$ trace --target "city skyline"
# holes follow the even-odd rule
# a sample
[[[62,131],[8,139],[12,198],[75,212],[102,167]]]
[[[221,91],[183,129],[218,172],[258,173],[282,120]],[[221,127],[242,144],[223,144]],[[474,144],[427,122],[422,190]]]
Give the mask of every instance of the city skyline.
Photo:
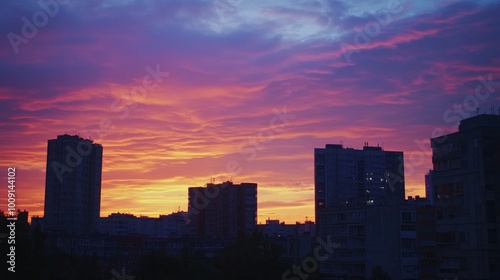
[[[151,266],[146,272],[141,268],[143,256],[155,251],[149,257],[157,261],[167,253],[171,261],[183,256],[183,262],[201,257],[206,265],[215,260],[211,274],[225,274],[230,273],[217,264],[222,252],[235,244],[253,245],[253,253],[263,257],[264,248],[274,248],[275,258],[302,264],[286,271],[286,261],[279,269],[261,274],[273,280],[280,272],[283,279],[306,272],[320,279],[372,279],[375,274],[387,275],[379,279],[446,279],[453,277],[476,279],[497,279],[499,224],[496,219],[500,160],[500,115],[483,114],[461,121],[457,132],[431,139],[433,168],[426,179],[427,193],[433,199],[404,197],[404,181],[390,181],[388,174],[397,174],[405,167],[396,160],[403,155],[401,151],[384,151],[381,147],[365,145],[362,150],[346,148],[339,144],[328,144],[314,150],[316,222],[289,224],[270,219],[263,225],[257,225],[257,183],[234,184],[230,182],[189,188],[189,212],[179,212],[152,218],[117,213],[99,219],[97,213],[88,209],[98,207],[99,196],[91,195],[99,192],[103,146],[77,136],[61,135],[48,141],[46,199],[46,217],[33,219],[33,223],[28,226],[28,211],[18,212],[19,223],[25,226],[39,241],[36,245],[51,244],[46,256],[58,250],[80,257],[93,256],[98,266],[87,272],[101,274],[99,267],[112,272],[116,265],[126,267],[138,274],[156,274],[162,265]],[[240,247],[234,252],[248,256],[248,251]],[[42,232],[48,234],[49,240],[39,239]],[[192,270],[178,269],[176,273],[184,274]],[[243,264],[260,262],[244,260],[236,263]],[[11,252],[8,256],[14,256],[15,247],[10,247]],[[15,259],[11,258],[10,266],[15,267]],[[3,215],[2,223],[6,224],[8,218]]]
[[[492,1],[448,1],[444,3],[429,1],[384,1],[379,3],[339,1],[286,2],[233,1],[149,2],[106,2],[100,5],[73,1],[47,1],[52,7],[33,3],[1,3],[0,8],[10,16],[0,16],[0,73],[0,124],[2,155],[0,166],[17,166],[17,207],[43,217],[47,140],[66,133],[91,138],[104,147],[101,201],[101,218],[117,211],[152,216],[187,209],[188,188],[216,181],[255,182],[259,184],[257,221],[263,224],[268,217],[291,223],[314,217],[314,149],[340,143],[345,147],[362,148],[364,144],[404,152],[406,196],[425,195],[425,172],[432,168],[430,139],[440,134],[455,132],[460,120],[478,113],[499,114],[500,57],[498,53],[500,5]],[[41,11],[48,15],[45,23],[37,15]]]

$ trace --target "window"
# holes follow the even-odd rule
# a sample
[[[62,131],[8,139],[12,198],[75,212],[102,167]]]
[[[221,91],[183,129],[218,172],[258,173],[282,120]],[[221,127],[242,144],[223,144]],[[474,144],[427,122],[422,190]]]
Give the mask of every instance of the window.
[[[491,244],[496,244],[497,242],[497,233],[496,229],[488,229],[488,243]]]
[[[403,212],[401,213],[402,219],[402,221],[405,222],[411,222],[415,220],[414,218],[414,214],[411,212]]]
[[[459,236],[460,243],[469,243],[469,236],[468,232],[461,232],[460,231]]]
[[[417,267],[416,266],[406,265],[402,267],[404,268],[402,269],[406,272],[404,273],[415,273],[417,271]]]
[[[494,223],[496,222],[496,218],[495,203],[494,201],[489,200],[487,201],[486,202],[486,210],[487,222],[490,223]]]
[[[441,233],[437,233],[437,243],[440,244],[451,244],[455,243],[455,236],[454,232],[439,232]]]
[[[483,231],[480,229],[476,229],[476,233],[477,243],[480,244],[484,244],[484,238]]]
[[[416,259],[416,252],[402,252],[402,258],[407,259]]]
[[[461,183],[458,183],[454,184],[454,189],[453,196],[456,197],[463,197],[463,184]]]
[[[401,245],[403,250],[414,250],[416,247],[416,239],[410,238],[403,238],[401,241]]]
[[[401,231],[414,231],[416,230],[416,226],[414,225],[401,225]]]
[[[435,258],[435,255],[437,255],[433,252],[422,252],[421,254],[422,258],[430,259]]]

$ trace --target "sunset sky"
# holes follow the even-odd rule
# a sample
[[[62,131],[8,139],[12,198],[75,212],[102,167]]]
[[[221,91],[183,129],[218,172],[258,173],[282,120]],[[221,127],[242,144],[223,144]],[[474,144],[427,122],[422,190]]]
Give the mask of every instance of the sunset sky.
[[[258,221],[263,222],[269,217],[291,223],[314,218],[313,149],[341,142],[345,147],[362,148],[364,142],[405,153],[406,195],[424,195],[424,175],[432,165],[429,139],[440,132],[454,132],[459,119],[474,114],[478,103],[482,114],[500,106],[500,5],[498,1],[388,1],[304,0],[274,1],[237,0],[197,1],[116,0],[68,1],[43,0],[48,6],[41,6],[35,1],[1,1],[0,6],[0,140],[3,187],[0,209],[6,210],[7,167],[15,166],[17,171],[17,206],[33,215],[43,215],[47,140],[66,133],[90,137],[104,146],[101,217],[116,211],[151,216],[187,209],[187,187],[206,185],[213,176],[215,181],[258,182]]]

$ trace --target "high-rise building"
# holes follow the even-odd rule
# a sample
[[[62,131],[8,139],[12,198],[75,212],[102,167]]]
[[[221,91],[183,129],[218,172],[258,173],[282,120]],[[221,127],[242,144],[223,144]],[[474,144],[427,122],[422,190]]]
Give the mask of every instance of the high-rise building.
[[[90,140],[84,139],[78,136],[65,135],[60,135],[55,139],[48,140],[46,174],[45,197],[43,224],[44,231],[51,233],[63,233],[73,235],[83,235],[98,232],[100,209],[102,163],[103,147]]]
[[[432,174],[432,196],[436,210],[436,222],[438,273],[439,279],[500,279],[500,116],[494,115],[478,115],[461,121],[457,132],[431,139],[433,169]]]
[[[436,239],[435,210],[428,198],[421,198],[417,195],[414,200],[410,198],[408,202],[416,207],[416,225],[417,241],[418,261],[419,275],[418,279],[438,279],[437,272],[437,265],[436,250],[437,246]],[[454,277],[449,279],[455,279]]]
[[[315,148],[315,185],[316,211],[325,208],[330,208],[350,204],[376,204],[382,202],[387,203],[404,201],[403,162],[403,152],[383,151],[381,147],[364,146],[363,150],[358,150],[351,148],[343,148],[342,145],[334,144],[327,144],[325,148]]]
[[[367,142],[362,150],[344,148],[337,144],[315,149],[315,203],[317,235],[324,240],[330,239],[339,246],[331,252],[328,258],[320,263],[320,269],[327,279],[368,279],[374,266],[380,266],[394,279],[418,279],[418,262],[416,249],[415,210],[414,205],[406,205],[404,197],[404,168],[402,152],[384,151],[379,147],[368,146]]]
[[[240,234],[245,234],[250,235],[255,228],[257,217],[257,183],[248,183],[234,184],[230,181],[219,184],[208,183],[205,187],[192,187],[188,189],[189,201],[188,209],[189,225],[190,234],[196,236],[235,238]]]
[[[432,205],[434,204],[433,188],[432,177],[433,170],[429,170],[429,171],[425,176],[425,187],[426,197],[431,206]]]
[[[317,218],[321,215],[320,211],[348,205],[398,204],[405,200],[404,187],[403,152],[383,151],[381,147],[364,146],[363,151],[351,148],[345,148],[337,144],[327,144],[325,148],[315,148],[315,209]]]

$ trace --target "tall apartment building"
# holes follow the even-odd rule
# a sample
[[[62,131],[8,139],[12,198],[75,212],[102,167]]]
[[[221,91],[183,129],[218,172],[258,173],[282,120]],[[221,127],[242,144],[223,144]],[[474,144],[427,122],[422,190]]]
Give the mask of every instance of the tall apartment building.
[[[426,174],[425,175],[425,189],[426,197],[431,206],[432,205],[434,204],[433,188],[432,177],[433,170],[428,170],[430,171]]]
[[[57,136],[57,139],[48,140],[46,171],[45,198],[43,224],[44,231],[51,233],[63,233],[73,235],[81,235],[97,233],[99,224],[101,189],[102,162],[103,148],[100,144],[93,143],[93,141],[65,134]]]
[[[437,272],[437,259],[436,252],[437,246],[436,237],[435,214],[435,209],[432,205],[432,202],[427,198],[421,198],[417,195],[414,200],[410,197],[408,203],[416,206],[416,225],[417,241],[418,263],[419,275],[418,279],[438,279]]]
[[[316,216],[322,209],[353,204],[360,205],[385,203],[383,204],[398,203],[404,201],[403,160],[403,152],[383,151],[381,147],[376,147],[368,146],[367,142],[362,151],[351,148],[343,148],[342,145],[334,144],[327,144],[325,148],[315,148],[315,184]]]
[[[257,183],[248,183],[234,184],[230,181],[219,184],[208,183],[205,187],[192,187],[188,189],[189,201],[188,207],[189,227],[190,234],[194,236],[202,236],[220,238],[235,238],[240,234],[251,234],[255,228],[257,219]]]
[[[494,115],[479,115],[461,121],[457,132],[431,139],[433,168],[432,175],[432,196],[436,210],[436,221],[438,273],[439,279],[500,279],[500,116]]]
[[[320,270],[330,279],[365,279],[370,276],[372,268],[379,265],[394,279],[418,279],[418,262],[416,249],[415,206],[406,205],[404,197],[404,168],[402,152],[384,151],[379,147],[364,146],[363,151],[330,144],[323,148],[315,148],[315,203],[317,235],[325,240],[330,237],[333,243],[340,245],[330,255],[328,259],[320,263]]]

